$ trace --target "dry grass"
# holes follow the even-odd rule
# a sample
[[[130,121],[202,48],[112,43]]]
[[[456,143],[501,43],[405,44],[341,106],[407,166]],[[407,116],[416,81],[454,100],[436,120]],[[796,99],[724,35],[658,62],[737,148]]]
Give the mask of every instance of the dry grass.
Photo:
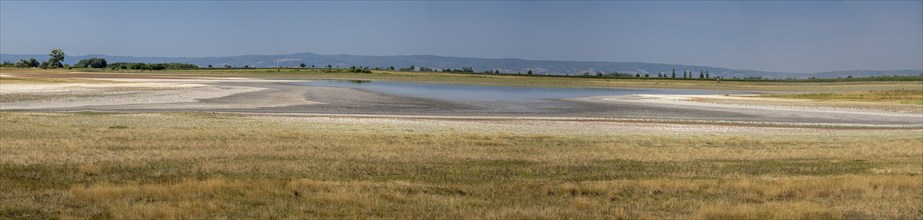
[[[777,99],[755,100],[753,102],[761,102],[761,104],[772,105],[813,106],[823,107],[846,108],[876,110],[898,112],[919,113],[923,112],[923,84],[918,83],[917,87],[910,89],[878,90],[865,90],[851,91],[829,92],[788,93],[764,94],[758,96],[761,97],[776,98]]]
[[[45,84],[68,83],[120,83],[115,81],[103,80],[84,79],[74,78],[61,78],[39,77],[0,77],[0,85],[5,84]]]
[[[824,102],[829,101],[842,101],[867,102],[901,104],[908,104],[923,105],[923,85],[918,89],[883,90],[842,92],[834,93],[816,93],[794,94],[766,94],[761,96],[768,97],[797,99],[805,99]]]
[[[514,122],[329,118],[254,117],[225,114],[164,113],[160,114],[34,113],[0,113],[0,218],[57,217],[130,219],[237,218],[639,218],[923,218],[923,154],[921,130],[842,130],[791,128],[745,128],[722,130],[696,125],[641,126],[632,130],[599,122]]]

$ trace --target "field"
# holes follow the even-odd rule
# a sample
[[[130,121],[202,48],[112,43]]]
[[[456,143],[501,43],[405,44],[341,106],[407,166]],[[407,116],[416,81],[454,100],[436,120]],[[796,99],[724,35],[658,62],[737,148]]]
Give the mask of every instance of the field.
[[[45,218],[179,219],[251,218],[467,218],[518,219],[600,218],[793,219],[923,219],[923,129],[919,125],[895,127],[823,126],[719,121],[513,118],[370,116],[170,111],[158,112],[107,113],[84,111],[29,111],[0,111],[0,219]],[[726,90],[771,92],[767,98],[875,103],[918,106],[901,100],[917,100],[922,88],[920,82],[710,82],[705,81],[582,79],[396,72],[358,73],[287,72],[264,70],[145,72],[123,74],[95,73],[116,78],[136,73],[138,77],[247,77],[267,79],[357,79],[528,86],[705,88]],[[27,77],[0,77],[0,85],[25,84],[100,83],[104,80],[71,78],[66,71],[2,69],[1,73]]]
[[[850,92],[828,93],[789,94],[780,94],[762,95],[765,97],[786,98],[795,99],[807,99],[817,101],[845,101],[868,102],[923,105],[923,92],[917,90],[905,89],[898,89],[900,90],[868,91],[856,91]]]
[[[162,114],[31,113],[2,113],[2,156],[2,216],[16,218],[26,216],[108,218],[323,217],[446,218],[613,218],[724,218],[920,218],[922,200],[920,130],[894,131],[866,131],[774,128],[732,128],[730,132],[695,132],[706,125],[672,128],[650,127],[624,131],[605,125],[574,122],[471,123],[463,121],[266,117],[219,114],[168,113]],[[596,127],[597,133],[573,129],[585,125]]]

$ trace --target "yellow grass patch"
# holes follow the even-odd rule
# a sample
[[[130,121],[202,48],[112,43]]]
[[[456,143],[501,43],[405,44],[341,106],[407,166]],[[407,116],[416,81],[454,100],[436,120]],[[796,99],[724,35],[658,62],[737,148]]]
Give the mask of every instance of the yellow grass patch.
[[[745,218],[919,218],[923,196],[923,169],[920,130],[851,130],[792,128],[743,128],[705,133],[710,127],[675,128],[688,125],[653,126],[629,132],[618,126],[599,122],[542,122],[415,120],[340,118],[253,117],[230,114],[179,113],[145,114],[67,113],[1,113],[0,123],[0,218],[111,218],[115,219],[282,218]]]

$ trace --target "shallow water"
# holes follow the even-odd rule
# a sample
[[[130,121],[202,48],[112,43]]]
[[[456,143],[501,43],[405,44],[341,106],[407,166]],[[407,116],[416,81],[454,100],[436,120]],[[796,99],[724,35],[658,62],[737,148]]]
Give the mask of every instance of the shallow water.
[[[582,88],[554,88],[532,87],[468,85],[400,82],[349,80],[320,80],[306,83],[302,85],[352,88],[385,94],[410,97],[455,101],[492,102],[542,102],[552,100],[585,97],[642,94],[667,94],[690,95],[721,94],[727,93],[723,91],[697,90],[665,89],[620,89]]]

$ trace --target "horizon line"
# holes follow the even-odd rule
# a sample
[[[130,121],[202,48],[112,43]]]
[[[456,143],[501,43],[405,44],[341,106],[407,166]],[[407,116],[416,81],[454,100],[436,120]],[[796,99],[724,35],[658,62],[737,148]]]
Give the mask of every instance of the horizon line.
[[[573,60],[559,60],[537,59],[515,58],[489,58],[475,57],[455,56],[424,54],[396,55],[364,55],[344,53],[336,54],[328,54],[309,52],[293,52],[291,53],[269,54],[249,54],[235,55],[213,56],[148,56],[126,55],[96,54],[71,55],[67,54],[64,56],[99,56],[122,57],[149,58],[218,58],[230,57],[253,56],[278,56],[304,54],[309,54],[333,56],[339,55],[354,56],[380,57],[399,56],[428,56],[452,58],[482,59],[493,60],[511,60],[536,61],[541,62],[545,61],[552,62],[593,62],[616,63],[639,63],[665,65],[680,66],[690,66],[714,68],[720,68],[747,71],[756,71],[776,73],[804,74],[851,71],[923,71],[923,69],[856,69],[834,70],[811,72],[797,72],[777,71],[761,70],[742,68],[718,67],[706,65],[688,64],[677,64],[639,61],[627,61]],[[26,54],[6,53],[0,52],[0,54],[23,56],[36,55],[42,55],[47,56],[47,54]]]

